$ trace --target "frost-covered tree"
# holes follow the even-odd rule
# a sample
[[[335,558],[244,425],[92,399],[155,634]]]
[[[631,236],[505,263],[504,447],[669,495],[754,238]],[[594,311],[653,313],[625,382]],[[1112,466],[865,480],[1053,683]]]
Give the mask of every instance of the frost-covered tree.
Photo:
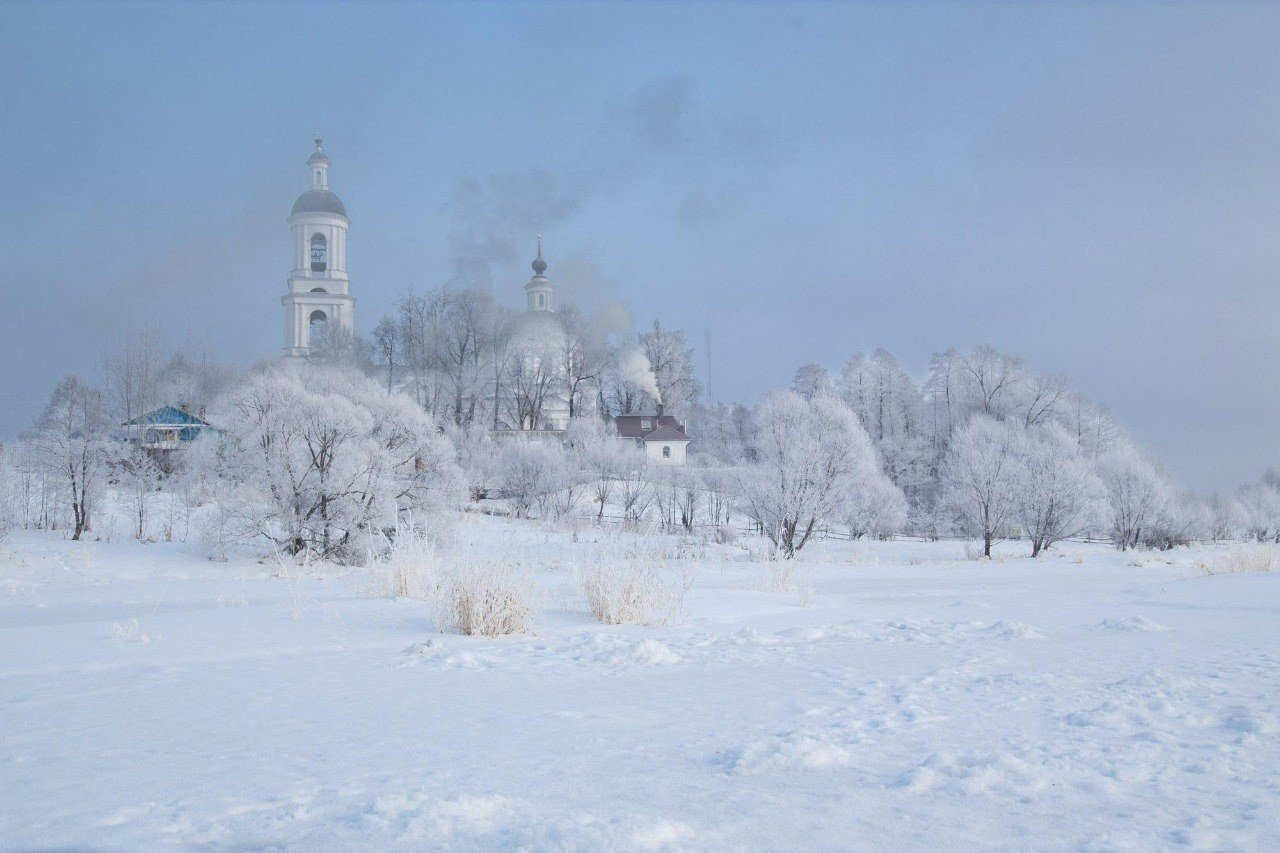
[[[985,415],[976,415],[955,433],[942,466],[941,479],[944,504],[954,511],[963,531],[982,539],[984,556],[990,557],[992,544],[1008,536],[1016,520],[1020,477],[1018,453],[1021,436],[1015,423],[997,420]]]
[[[697,440],[690,450],[709,464],[718,465],[732,465],[751,461],[754,443],[754,416],[750,408],[740,404],[716,404],[709,406],[701,405],[695,406],[689,420],[690,434],[696,436]]]
[[[868,358],[856,353],[841,371],[840,396],[859,418],[880,454],[889,477],[914,502],[924,501],[932,490],[931,482],[934,467],[932,447],[922,395],[914,380],[891,353],[881,347]]]
[[[1022,359],[1006,354],[989,345],[977,345],[960,362],[961,375],[967,382],[967,390],[977,411],[989,416],[1000,417],[1010,414],[1014,410],[1016,398],[1025,380]]]
[[[755,463],[743,469],[739,495],[745,510],[787,559],[800,550],[823,521],[837,517],[846,497],[879,474],[875,450],[856,416],[836,396],[825,396],[809,401],[792,392],[767,393],[756,409]]]
[[[643,453],[630,442],[619,439],[612,427],[599,417],[591,415],[573,418],[566,431],[566,442],[584,479],[589,484],[592,501],[597,505],[597,519],[602,519],[607,502],[631,469],[644,466]]]
[[[1169,515],[1175,496],[1173,489],[1164,473],[1139,449],[1130,442],[1122,442],[1115,446],[1098,460],[1098,472],[1106,490],[1111,519],[1111,534],[1114,544],[1121,550],[1137,547],[1151,528]]]
[[[638,336],[637,341],[640,351],[647,357],[660,397],[655,403],[663,403],[668,413],[680,419],[686,418],[701,390],[695,376],[693,362],[693,349],[687,344],[683,331],[664,329],[659,321],[655,320],[652,327]]]
[[[798,368],[792,382],[791,391],[808,400],[834,393],[835,389],[834,383],[827,368],[817,363],[809,363]]]
[[[1075,440],[1061,427],[1054,423],[1035,424],[1022,432],[1016,452],[1017,478],[1015,501],[1015,518],[1031,542],[1031,556],[1036,557],[1060,540],[1078,535],[1099,525],[1105,506],[1103,488],[1093,466],[1081,453]]]
[[[461,427],[454,426],[446,432],[457,453],[457,462],[471,501],[479,501],[487,497],[490,488],[496,480],[498,472],[499,450],[492,431],[487,424],[474,423]]]
[[[571,419],[584,415],[594,415],[600,385],[609,356],[604,338],[597,328],[575,305],[567,304],[558,311],[559,323],[555,346],[559,370],[563,386],[563,396],[567,402]]]
[[[388,393],[373,380],[352,370],[308,364],[286,365],[256,373],[229,394],[219,420],[226,433],[222,463],[241,488],[258,492],[256,530],[290,553],[308,552],[324,558],[351,560],[382,546],[404,515],[439,511],[457,499],[460,481],[453,450],[429,416],[408,397]]]
[[[353,369],[364,369],[368,363],[368,347],[365,341],[346,328],[336,323],[328,323],[313,327],[308,350],[309,357],[314,363]]]
[[[167,357],[158,333],[150,327],[135,328],[129,327],[123,331],[118,341],[103,357],[103,406],[106,416],[120,423],[125,423],[154,409],[159,405],[162,366]]]
[[[142,540],[147,537],[148,522],[150,509],[164,473],[155,456],[147,449],[136,442],[126,442],[112,445],[111,463],[119,497],[129,509],[132,522],[134,539]]]
[[[1210,537],[1213,524],[1212,514],[1207,504],[1193,495],[1177,492],[1170,484],[1170,498],[1163,511],[1142,532],[1140,543],[1148,547],[1166,550],[1179,546],[1184,546]]]
[[[41,465],[43,475],[56,485],[57,493],[70,509],[72,518],[72,539],[77,540],[88,530],[104,487],[109,465],[110,424],[106,414],[102,392],[76,376],[70,375],[59,381],[31,432],[31,445]]]
[[[509,502],[516,517],[528,518],[536,507],[545,514],[556,493],[568,487],[573,477],[566,455],[558,444],[532,440],[512,440],[502,448],[498,465],[498,493]]]
[[[1280,490],[1265,478],[1244,486],[1239,491],[1237,499],[1241,521],[1249,536],[1258,542],[1272,541],[1280,543]]]
[[[903,492],[886,476],[868,477],[866,482],[860,485],[845,496],[841,516],[853,538],[866,537],[884,539],[904,530],[908,522],[909,507]]]
[[[385,375],[386,386],[389,392],[395,387],[397,365],[401,357],[400,346],[401,336],[394,319],[390,317],[384,317],[375,327],[371,334],[371,354],[373,362]]]

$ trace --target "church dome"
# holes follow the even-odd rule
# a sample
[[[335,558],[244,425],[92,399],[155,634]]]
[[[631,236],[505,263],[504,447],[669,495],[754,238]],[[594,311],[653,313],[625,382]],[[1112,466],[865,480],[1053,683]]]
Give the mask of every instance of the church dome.
[[[514,351],[537,351],[558,346],[563,340],[565,329],[564,322],[560,315],[550,311],[526,311],[513,315],[506,324],[504,336]]]
[[[338,196],[329,190],[317,189],[310,189],[301,194],[295,202],[290,215],[296,215],[306,213],[325,213],[348,217],[344,204]]]

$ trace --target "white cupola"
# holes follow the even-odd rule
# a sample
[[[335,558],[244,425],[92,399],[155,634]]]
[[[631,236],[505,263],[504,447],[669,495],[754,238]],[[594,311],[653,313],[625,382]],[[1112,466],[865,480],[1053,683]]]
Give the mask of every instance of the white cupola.
[[[531,280],[523,286],[527,295],[528,311],[543,311],[554,312],[554,287],[545,274],[548,265],[542,256],[541,245],[541,234],[537,239],[537,256],[532,263],[532,268],[535,274]]]

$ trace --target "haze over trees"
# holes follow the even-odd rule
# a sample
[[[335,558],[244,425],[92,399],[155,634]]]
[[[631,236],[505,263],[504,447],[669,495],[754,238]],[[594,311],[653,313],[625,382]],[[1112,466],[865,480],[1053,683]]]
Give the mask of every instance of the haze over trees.
[[[797,368],[791,390],[768,392],[755,404],[708,402],[696,377],[694,351],[682,333],[656,322],[635,335],[617,333],[572,306],[563,306],[546,334],[533,335],[483,290],[441,288],[403,294],[393,315],[378,322],[368,340],[318,329],[315,355],[304,362],[262,362],[246,374],[230,370],[195,347],[174,354],[150,332],[128,332],[101,363],[101,384],[70,376],[61,382],[27,436],[5,444],[0,473],[4,525],[66,529],[73,538],[92,530],[99,501],[110,490],[128,510],[133,537],[148,538],[162,515],[166,537],[195,525],[214,556],[254,540],[293,555],[353,562],[384,552],[404,525],[419,525],[469,504],[500,500],[515,516],[550,520],[577,516],[732,537],[735,529],[761,533],[785,560],[817,537],[974,537],[987,557],[1002,539],[1022,539],[1033,557],[1072,537],[1106,538],[1118,548],[1169,548],[1197,540],[1239,537],[1280,542],[1280,476],[1270,472],[1231,496],[1188,495],[1107,413],[1058,376],[1034,373],[1018,358],[986,345],[938,352],[919,382],[885,348],[852,355],[835,373],[814,362]],[[641,451],[613,435],[612,415],[654,411],[659,405],[688,424],[696,443],[684,468],[653,468]],[[163,404],[205,414],[218,427],[217,437],[179,455],[153,453],[122,425]],[[563,440],[509,442],[493,427],[538,433],[548,405],[569,409]]]

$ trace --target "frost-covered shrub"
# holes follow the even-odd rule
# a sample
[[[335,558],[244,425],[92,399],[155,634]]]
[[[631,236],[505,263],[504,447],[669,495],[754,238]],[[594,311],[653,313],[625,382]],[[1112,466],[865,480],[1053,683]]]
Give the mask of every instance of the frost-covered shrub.
[[[726,524],[722,524],[715,529],[714,539],[717,544],[724,545],[737,545],[739,538],[738,532],[733,526]]]
[[[1231,547],[1223,555],[1210,563],[1202,565],[1208,574],[1270,572],[1280,571],[1280,547],[1270,543],[1258,543]]]
[[[440,632],[491,637],[527,633],[534,614],[535,589],[531,580],[507,561],[444,547],[421,529],[400,531],[385,557],[374,566],[378,585],[390,595],[426,601],[437,628]]]
[[[492,431],[485,426],[474,424],[462,428],[450,424],[447,433],[456,449],[457,461],[471,501],[480,501],[487,497],[498,472],[499,450],[493,438]]]
[[[503,562],[470,558],[456,554],[442,564],[443,570],[432,593],[432,601],[437,627],[441,632],[492,637],[527,633],[534,614],[534,590],[532,582],[520,571]]]
[[[512,441],[503,448],[499,459],[497,479],[501,496],[509,501],[516,517],[529,517],[536,506],[543,515],[551,515],[554,495],[569,484],[570,474],[564,453],[558,445],[534,441]]]
[[[193,525],[205,556],[211,561],[226,562],[230,554],[235,548],[251,539],[255,533],[252,521],[252,514],[232,488],[222,488],[217,491],[215,500],[196,508],[193,513]]]
[[[589,564],[577,570],[577,578],[590,611],[595,619],[604,624],[665,625],[682,613],[685,601],[694,579],[692,569],[679,570],[668,564],[656,549],[640,544],[633,544],[624,550],[605,549],[596,554]]]
[[[1154,517],[1141,534],[1140,543],[1147,547],[1160,550],[1165,550],[1212,538],[1213,522],[1212,512],[1206,504],[1192,496],[1174,494],[1161,513]]]
[[[868,477],[865,483],[851,491],[846,498],[843,515],[852,538],[868,537],[882,539],[903,531],[907,527],[908,507],[904,493],[886,475]]]

